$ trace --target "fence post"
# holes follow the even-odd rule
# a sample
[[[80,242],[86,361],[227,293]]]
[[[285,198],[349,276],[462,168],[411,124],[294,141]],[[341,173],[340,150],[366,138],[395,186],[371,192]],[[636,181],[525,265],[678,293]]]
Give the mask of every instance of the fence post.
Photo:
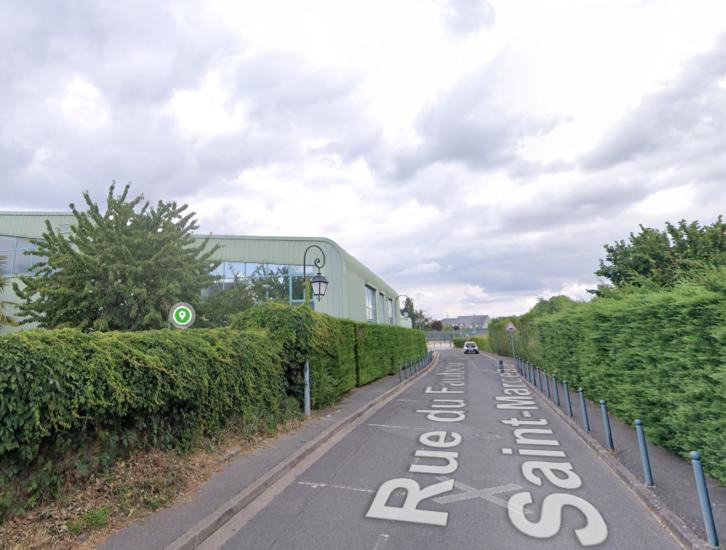
[[[646,485],[650,486],[654,486],[647,447],[641,420],[636,419],[635,422],[643,466]]]
[[[547,376],[547,372],[545,368],[544,372],[546,391],[547,397],[551,399],[550,388],[549,384],[549,380]]]
[[[711,505],[710,499],[701,461],[701,454],[695,451],[690,453],[700,501],[704,522],[708,537],[709,544],[715,547],[719,545]]]
[[[609,451],[614,451],[614,447],[610,423],[607,409],[605,400],[600,400],[600,402],[604,425],[606,434],[607,446]]]
[[[584,426],[586,431],[589,432],[590,430],[589,422],[584,395],[584,390],[581,388],[579,388],[578,391],[580,397],[580,401],[582,409]]]
[[[553,387],[554,387],[555,401],[558,407],[560,406],[560,401],[558,388],[556,380],[556,377],[553,373],[552,377]]]
[[[569,417],[573,417],[572,407],[571,402],[570,393],[569,393],[567,381],[565,380],[563,383],[565,394],[567,408]]]

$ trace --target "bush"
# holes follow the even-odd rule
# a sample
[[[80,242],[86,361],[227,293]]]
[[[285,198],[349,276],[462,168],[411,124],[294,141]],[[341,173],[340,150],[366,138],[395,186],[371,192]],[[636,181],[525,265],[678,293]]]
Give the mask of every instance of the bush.
[[[64,460],[69,457],[90,456],[97,467],[110,463],[114,456],[136,445],[188,450],[203,436],[214,435],[233,425],[273,428],[298,410],[284,393],[284,373],[276,348],[266,335],[258,332],[243,333],[226,329],[174,331],[168,330],[128,333],[81,333],[73,328],[54,331],[33,330],[0,336],[0,487],[20,473],[36,472],[27,496],[63,486],[66,474]],[[9,496],[4,492],[1,496],[6,509],[19,495]]]

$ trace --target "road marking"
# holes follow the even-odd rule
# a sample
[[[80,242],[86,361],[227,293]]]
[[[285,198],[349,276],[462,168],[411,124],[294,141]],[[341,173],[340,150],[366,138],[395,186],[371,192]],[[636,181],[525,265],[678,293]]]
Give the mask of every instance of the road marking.
[[[511,506],[505,501],[492,495],[496,494],[521,489],[521,486],[512,484],[478,490],[460,482],[454,480],[454,486],[466,492],[457,495],[435,498],[434,501],[440,504],[445,504],[479,497],[483,499],[499,505],[505,508],[511,508],[514,512],[528,514],[532,511],[524,511],[522,507],[515,505]],[[451,479],[444,476],[436,478],[440,481],[448,481]]]
[[[404,426],[387,425],[375,424],[370,424],[369,422],[368,426],[372,426],[388,428],[397,428],[408,429],[421,430],[425,430],[429,428],[423,428]]]
[[[377,542],[373,550],[384,550],[385,547],[387,543],[389,536],[390,535],[385,534],[381,534],[378,538]]]
[[[532,413],[528,411],[522,411],[522,415],[526,418],[530,418],[532,415]]]
[[[306,482],[301,481],[297,483],[300,485],[304,485],[309,486],[313,488],[320,488],[318,487],[327,488],[331,488],[349,490],[358,492],[371,493],[375,493],[376,491],[358,488],[343,486],[333,485],[324,483]]]

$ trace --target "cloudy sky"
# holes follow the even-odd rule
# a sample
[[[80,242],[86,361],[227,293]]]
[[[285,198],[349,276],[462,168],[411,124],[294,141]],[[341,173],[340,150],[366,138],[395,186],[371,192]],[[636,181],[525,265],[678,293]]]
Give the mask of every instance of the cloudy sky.
[[[605,244],[626,238],[641,224],[658,228],[681,219],[709,224],[726,211],[726,2],[719,0],[198,0],[98,2],[88,0],[0,1],[0,210],[67,210],[70,202],[83,205],[82,190],[102,204],[111,182],[133,182],[131,194],[189,204],[198,215],[201,231],[215,234],[321,236],[331,238],[432,315],[524,313],[539,297],[560,294],[588,298]]]

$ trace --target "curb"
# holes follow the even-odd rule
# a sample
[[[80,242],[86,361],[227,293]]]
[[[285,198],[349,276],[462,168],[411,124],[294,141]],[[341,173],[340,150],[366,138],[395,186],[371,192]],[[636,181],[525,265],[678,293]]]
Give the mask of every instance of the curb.
[[[430,365],[367,403],[363,406],[337,422],[316,436],[279,463],[254,483],[243,490],[206,517],[198,522],[183,535],[164,548],[164,550],[194,550],[293,468],[343,428],[360,417],[373,407],[393,397],[407,388],[422,375],[427,374],[438,362],[439,354],[434,351],[434,359]]]
[[[521,380],[533,390],[532,394],[542,403],[561,418],[606,465],[636,496],[644,505],[673,536],[681,544],[688,550],[713,550],[713,547],[694,533],[681,518],[671,511],[659,497],[650,491],[646,485],[624,466],[594,438],[590,435],[553,402],[545,398],[545,394],[532,384],[523,376],[517,372],[515,364],[506,364],[515,371]]]

